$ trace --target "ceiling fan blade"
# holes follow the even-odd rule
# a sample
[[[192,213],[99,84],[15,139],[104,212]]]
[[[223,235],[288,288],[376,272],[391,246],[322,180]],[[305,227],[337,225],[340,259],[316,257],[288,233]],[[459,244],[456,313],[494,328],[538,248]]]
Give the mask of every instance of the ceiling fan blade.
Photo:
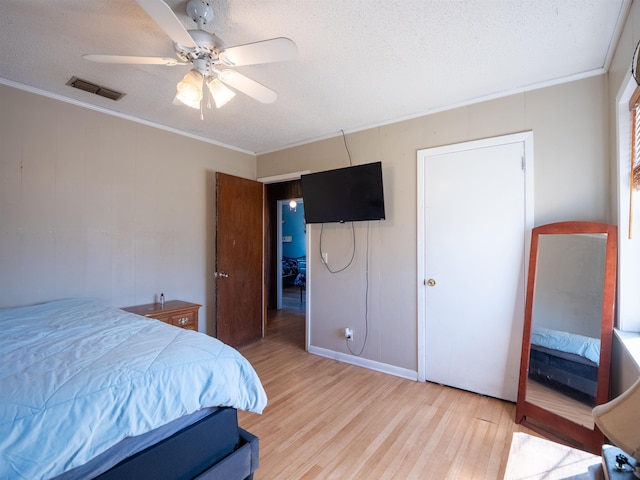
[[[291,40],[284,37],[277,38],[226,48],[219,55],[220,60],[225,64],[229,66],[238,66],[292,60],[297,56],[297,45]]]
[[[182,62],[178,62],[176,58],[160,57],[127,56],[126,56],[93,54],[82,55],[84,59],[99,63],[118,64],[140,64],[157,65],[174,66],[187,64]]]
[[[146,12],[165,32],[173,41],[185,47],[192,48],[198,47],[182,24],[168,5],[163,0],[135,0]]]
[[[278,96],[276,92],[257,82],[233,70],[224,70],[218,73],[218,77],[222,82],[247,95],[261,102],[266,104],[275,102]]]

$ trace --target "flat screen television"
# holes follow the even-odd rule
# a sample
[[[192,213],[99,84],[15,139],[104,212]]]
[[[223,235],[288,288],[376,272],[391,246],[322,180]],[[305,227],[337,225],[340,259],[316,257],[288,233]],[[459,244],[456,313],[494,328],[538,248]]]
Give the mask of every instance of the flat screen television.
[[[301,180],[305,219],[305,223],[325,223],[376,220],[385,219],[385,213],[381,161],[309,174],[302,175]]]

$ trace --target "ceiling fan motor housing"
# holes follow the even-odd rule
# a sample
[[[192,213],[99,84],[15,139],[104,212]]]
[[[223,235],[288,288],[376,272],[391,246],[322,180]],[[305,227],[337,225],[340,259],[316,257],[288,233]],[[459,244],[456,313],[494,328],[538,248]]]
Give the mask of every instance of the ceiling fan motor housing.
[[[224,49],[224,44],[222,40],[214,34],[212,34],[202,30],[188,30],[189,34],[197,45],[195,48],[184,47],[184,46],[174,42],[174,49],[178,57],[185,62],[192,62],[197,59],[202,58],[206,58],[214,62],[218,60],[219,52]]]
[[[201,59],[197,59],[193,61],[193,65],[194,69],[201,73],[204,77],[208,77],[212,72],[212,66],[209,60],[205,58]]]
[[[214,17],[213,10],[209,2],[202,0],[188,0],[186,8],[187,13],[198,26],[198,30],[189,30],[188,33],[195,43],[196,47],[186,47],[178,43],[174,43],[174,49],[178,57],[185,62],[194,62],[195,60],[202,59],[215,63],[218,59],[218,54],[224,47],[223,41],[214,34],[209,33],[203,30],[203,26],[210,22]]]

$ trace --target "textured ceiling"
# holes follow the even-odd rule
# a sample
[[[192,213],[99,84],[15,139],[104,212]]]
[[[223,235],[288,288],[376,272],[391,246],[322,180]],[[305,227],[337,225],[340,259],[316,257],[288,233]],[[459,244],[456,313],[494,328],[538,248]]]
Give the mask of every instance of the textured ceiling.
[[[111,65],[92,63],[80,57],[89,53],[174,57],[172,42],[134,0],[0,0],[0,82],[50,94],[157,125],[161,125],[246,152],[263,153],[314,140],[416,116],[454,106],[605,72],[630,5],[628,0],[211,0],[216,16],[204,29],[220,36],[228,47],[281,36],[292,38],[300,51],[295,61],[237,67],[238,71],[278,92],[278,101],[264,105],[240,93],[222,109],[205,110],[203,121],[197,110],[172,104],[176,84],[188,70],[189,66]],[[72,75],[127,93],[116,102],[65,86]],[[188,29],[196,28],[185,12],[186,1],[165,0]]]

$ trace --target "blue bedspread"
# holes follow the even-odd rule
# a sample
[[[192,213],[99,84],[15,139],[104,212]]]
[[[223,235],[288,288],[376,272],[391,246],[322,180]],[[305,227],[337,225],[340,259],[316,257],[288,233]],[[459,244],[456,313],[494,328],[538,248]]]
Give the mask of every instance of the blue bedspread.
[[[561,351],[581,356],[588,359],[594,363],[599,365],[600,357],[600,341],[599,339],[576,334],[539,327],[533,327],[531,335],[531,343],[537,345],[547,348]]]
[[[57,301],[41,305],[0,310],[0,478],[35,479],[52,477],[82,464],[126,437],[142,434],[186,414],[211,406],[228,406],[260,413],[266,405],[266,394],[252,366],[234,349],[211,337],[138,316],[93,300],[76,299]]]

